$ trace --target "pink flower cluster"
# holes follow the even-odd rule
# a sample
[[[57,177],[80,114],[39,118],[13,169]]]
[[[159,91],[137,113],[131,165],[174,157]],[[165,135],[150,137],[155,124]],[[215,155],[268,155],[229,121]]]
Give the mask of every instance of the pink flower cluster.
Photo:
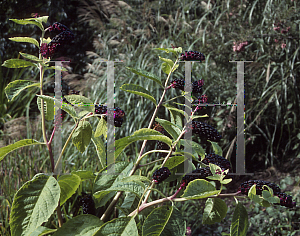
[[[239,52],[244,50],[245,46],[247,46],[249,44],[246,40],[245,42],[233,42],[234,46],[233,44],[233,51]]]

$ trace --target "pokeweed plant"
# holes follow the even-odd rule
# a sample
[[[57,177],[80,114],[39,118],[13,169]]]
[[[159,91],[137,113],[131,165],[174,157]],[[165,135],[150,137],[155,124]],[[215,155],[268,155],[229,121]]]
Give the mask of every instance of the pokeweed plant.
[[[39,48],[39,57],[23,53],[19,53],[25,59],[9,59],[2,65],[11,68],[34,66],[39,69],[40,81],[37,83],[25,80],[12,81],[5,89],[6,97],[12,101],[22,91],[30,87],[37,87],[41,90],[37,100],[42,119],[43,142],[31,139],[22,140],[0,149],[0,161],[9,153],[19,148],[31,145],[45,145],[48,151],[52,170],[51,174],[39,173],[21,187],[14,196],[10,218],[11,236],[24,235],[125,235],[185,235],[187,229],[186,224],[176,206],[176,202],[202,199],[206,201],[203,216],[203,224],[211,224],[222,221],[227,213],[227,205],[222,198],[235,197],[236,205],[230,229],[230,235],[246,235],[249,223],[246,208],[236,199],[245,197],[238,194],[244,194],[254,201],[265,207],[277,204],[292,208],[296,205],[291,196],[281,192],[277,185],[264,181],[256,180],[243,183],[235,193],[222,193],[223,186],[233,181],[226,176],[231,169],[230,162],[222,157],[222,151],[218,143],[222,137],[211,125],[195,120],[206,116],[195,115],[207,102],[207,96],[204,94],[194,100],[195,110],[191,108],[191,117],[185,112],[170,105],[163,104],[170,111],[171,121],[156,117],[157,111],[162,105],[167,91],[172,88],[184,90],[185,85],[190,86],[193,95],[202,92],[203,80],[185,84],[184,79],[175,79],[169,83],[170,76],[179,66],[178,61],[204,61],[205,57],[202,53],[191,51],[182,53],[182,48],[155,48],[171,54],[175,60],[159,57],[162,62],[162,70],[167,76],[165,83],[156,75],[140,69],[127,67],[131,72],[154,81],[164,89],[159,103],[147,90],[136,84],[125,84],[121,86],[122,90],[141,96],[153,102],[156,108],[151,118],[148,128],[143,128],[126,137],[115,140],[115,163],[107,167],[105,147],[108,112],[106,105],[94,105],[89,98],[79,95],[68,95],[63,98],[62,109],[73,118],[75,125],[55,164],[51,145],[57,126],[54,121],[54,126],[50,139],[46,134],[45,120],[54,120],[54,105],[57,98],[43,95],[44,74],[46,70],[59,69],[50,65],[50,58],[64,45],[74,39],[74,34],[66,26],[56,22],[45,29],[42,23],[47,23],[48,16],[20,20],[12,19],[16,24],[32,24],[37,26],[43,31],[39,43],[35,38],[23,37],[9,38],[14,41],[31,43]],[[84,152],[92,140],[96,149],[102,170],[97,173],[85,171],[73,171],[70,175],[56,174],[56,168],[71,140],[80,152]],[[73,213],[68,214],[60,209],[80,188],[81,183],[86,180],[93,180],[92,195],[83,193],[78,206],[82,208],[82,214]],[[121,154],[128,145],[138,141],[144,141],[136,161],[121,161]],[[168,178],[180,181],[174,194],[166,196],[159,190],[159,184]],[[190,132],[212,145],[214,153],[206,154],[200,143],[181,139]],[[114,108],[114,127],[121,127],[125,113],[121,108]],[[137,170],[160,163],[160,168],[153,170],[152,180],[138,173]],[[144,153],[148,139],[158,141],[157,149]],[[160,159],[144,164],[140,164],[143,158],[158,152]],[[186,163],[193,171],[182,176],[176,174],[182,170]],[[54,230],[43,225],[50,219],[57,219]],[[94,132],[88,119],[101,118]],[[193,153],[183,152],[180,147],[192,144]],[[46,31],[52,31],[58,34],[53,38],[44,39]],[[115,218],[112,210],[117,207],[123,213]],[[163,197],[152,201],[151,195],[154,191]],[[107,168],[114,166],[114,173],[107,174]],[[104,211],[98,216],[96,209],[105,207]],[[186,125],[182,124],[182,117],[186,117]],[[127,193],[125,198],[120,198],[123,192]]]

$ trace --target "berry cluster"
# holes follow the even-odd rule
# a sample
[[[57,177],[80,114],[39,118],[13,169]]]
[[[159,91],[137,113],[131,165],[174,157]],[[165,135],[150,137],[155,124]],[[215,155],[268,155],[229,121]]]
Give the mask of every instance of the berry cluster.
[[[81,198],[80,196],[80,200],[79,205],[83,207],[82,208],[83,214],[89,214],[96,215],[96,213],[95,204],[93,199],[92,196],[83,192]]]
[[[296,206],[296,202],[292,201],[292,196],[285,194],[287,193],[282,192],[278,185],[275,184],[268,181],[258,180],[250,180],[241,184],[241,186],[237,189],[243,194],[248,195],[248,192],[250,188],[254,185],[256,185],[256,193],[257,195],[261,195],[263,190],[265,190],[267,189],[263,186],[266,185],[272,189],[273,191],[274,196],[278,196],[280,199],[280,204],[275,204],[278,205],[279,205],[287,207],[292,208]]]
[[[152,178],[155,182],[157,184],[161,183],[162,182],[170,176],[171,174],[170,170],[166,167],[161,167],[163,168],[158,169],[155,171],[154,172]]]
[[[233,47],[233,51],[239,52],[244,50],[245,46],[247,46],[249,44],[246,40],[245,42],[237,42],[239,43],[233,42],[234,46]]]
[[[114,126],[117,127],[121,127],[123,122],[123,117],[125,116],[125,112],[118,107],[114,108]],[[107,122],[107,106],[99,105],[95,105],[95,114],[105,114],[104,118]]]
[[[192,120],[194,121],[189,122],[186,127],[186,132],[192,132],[199,135],[201,139],[210,140],[210,141],[219,142],[222,137],[218,132],[218,131],[209,125],[203,122]]]
[[[203,79],[196,81],[192,82],[192,93],[201,93],[202,89],[202,87],[204,84],[204,80]],[[179,89],[183,91],[184,91],[185,81],[186,80],[180,79],[173,79],[175,80],[171,81],[171,87],[174,88]]]
[[[206,94],[204,94],[200,96],[192,102],[193,105],[197,105],[195,111],[196,112],[204,108],[203,106],[198,106],[201,104],[206,104],[208,100],[208,98]]]
[[[205,57],[203,53],[196,51],[185,51],[185,53],[182,53],[180,57],[180,60],[185,61],[199,61],[201,62],[205,60]]]
[[[169,146],[165,143],[161,141],[157,141],[157,150],[169,150]],[[165,130],[159,123],[156,123],[154,126],[154,130],[156,130],[161,133],[161,134],[166,135],[167,132]],[[159,153],[159,157],[162,158],[162,157],[166,157],[168,155],[165,153]]]
[[[208,153],[202,161],[204,164],[209,165],[209,163],[210,163],[214,164],[218,166],[223,170],[227,170],[228,168],[230,173],[231,171],[231,166],[229,161],[223,157],[213,153],[209,154]],[[201,157],[199,157],[200,162],[201,161]]]
[[[49,26],[46,30],[53,31],[59,34],[54,37],[49,44],[43,43],[42,44],[40,48],[40,52],[43,57],[46,58],[53,56],[61,46],[66,44],[72,41],[75,37],[71,30],[70,30],[65,26],[64,25],[57,22],[56,21],[53,25]]]
[[[199,168],[194,170],[190,173],[187,174],[182,178],[181,185],[183,187],[187,186],[189,182],[190,182],[196,179],[203,179],[209,176],[212,176],[212,174],[210,170],[210,167],[207,167],[203,168]]]

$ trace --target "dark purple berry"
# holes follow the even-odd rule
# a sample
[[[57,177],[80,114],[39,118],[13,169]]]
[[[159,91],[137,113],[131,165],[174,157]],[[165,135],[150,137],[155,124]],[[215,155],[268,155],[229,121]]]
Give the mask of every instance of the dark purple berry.
[[[218,132],[218,131],[209,125],[203,122],[193,120],[193,121],[188,123],[186,127],[186,132],[191,132],[192,130],[193,134],[195,134],[199,135],[200,138],[204,140],[208,140],[216,142],[219,142],[222,137]]]
[[[125,112],[121,109],[119,107],[115,107],[117,108],[114,108],[114,126],[117,127],[121,127],[123,122],[123,117],[125,116]],[[99,105],[95,105],[95,114],[105,114],[104,118],[107,122],[107,106]]]
[[[184,187],[188,185],[188,183],[196,179],[203,179],[209,176],[212,176],[212,174],[210,170],[210,167],[207,167],[203,168],[199,168],[194,170],[190,173],[187,174],[182,178],[181,185],[182,186]]]
[[[83,215],[84,214],[89,214],[96,215],[96,213],[95,204],[93,199],[91,195],[84,193],[82,193],[82,195],[80,199],[80,206],[82,206]]]
[[[239,192],[240,190],[242,194],[248,195],[248,192],[250,188],[254,185],[256,185],[256,193],[257,195],[261,195],[263,190],[267,190],[267,188],[263,186],[266,185],[272,189],[273,190],[273,194],[276,195],[280,193],[281,191],[278,185],[275,184],[268,181],[258,180],[250,180],[243,183],[242,183],[238,189]]]
[[[228,168],[230,173],[231,169],[231,166],[229,161],[223,157],[213,153],[209,154],[208,153],[202,161],[204,164],[209,165],[209,163],[210,163],[214,164],[218,166],[223,170],[227,170]],[[200,162],[201,161],[201,157],[199,157]]]
[[[205,94],[204,94],[200,96],[192,102],[193,105],[197,105],[196,107],[197,111],[198,111],[204,108],[204,106],[200,106],[198,105],[207,103],[208,99],[207,95]]]
[[[157,150],[168,150],[170,149],[168,145],[165,143],[161,141],[157,141]],[[161,133],[161,134],[166,135],[167,132],[165,130],[160,124],[156,122],[156,124],[154,126],[154,130],[156,130]],[[167,155],[167,153],[160,153],[158,154],[160,158],[166,157]]]
[[[204,54],[196,51],[185,51],[185,53],[182,53],[180,57],[180,60],[183,61],[199,61],[201,62],[205,60],[205,58]]]
[[[161,167],[163,168],[158,169],[155,171],[154,172],[152,178],[155,182],[157,184],[161,183],[162,182],[170,176],[171,174],[170,170],[166,167]]]
[[[47,28],[48,31],[50,32],[54,31],[53,32],[59,33],[63,31],[70,31],[70,29],[64,25],[58,22],[56,22],[54,23]]]
[[[279,205],[284,206],[290,208],[296,207],[296,202],[292,200],[292,196],[286,194],[286,193],[283,192],[275,195],[278,196],[280,200],[280,203],[279,204],[275,204],[275,205]]]
[[[204,80],[201,79],[201,80],[196,81],[192,82],[192,93],[200,93],[202,91],[202,87],[204,84]],[[175,80],[171,81],[171,87],[182,90],[183,91],[184,91],[185,81],[186,80],[180,79],[173,79]]]

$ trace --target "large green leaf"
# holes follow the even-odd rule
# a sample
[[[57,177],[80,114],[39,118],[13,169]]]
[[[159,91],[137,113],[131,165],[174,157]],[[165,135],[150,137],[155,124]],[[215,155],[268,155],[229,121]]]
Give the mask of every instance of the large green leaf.
[[[32,139],[25,139],[23,140],[17,141],[17,142],[4,147],[0,148],[0,161],[10,152],[19,148],[21,148],[27,146],[41,144],[45,144]]]
[[[206,203],[203,215],[203,224],[213,224],[217,222],[221,222],[222,219],[225,218],[225,217],[227,213],[227,206],[225,202],[222,199],[218,198],[208,198],[206,202]]]
[[[54,120],[54,102],[51,98],[47,96],[43,96],[44,105],[44,109],[45,119],[48,120]],[[40,97],[38,97],[37,100],[38,110],[39,108],[40,112],[42,112],[41,107],[42,101]]]
[[[54,232],[58,230],[56,229],[50,229],[46,227],[42,226],[38,226],[40,227],[37,227],[35,231],[30,234],[30,236],[38,236],[49,235],[50,233],[54,233]]]
[[[101,168],[102,169],[106,167],[106,149],[103,142],[101,137],[95,137],[95,136],[94,132],[91,139],[96,149],[97,154],[100,162]]]
[[[20,59],[11,59],[7,60],[1,65],[6,67],[9,68],[22,68],[32,66],[36,66],[35,64],[29,61],[24,60]]]
[[[8,99],[8,101],[12,101],[14,98],[20,94],[20,92],[27,88],[32,87],[39,87],[40,85],[40,83],[38,83],[26,80],[16,80],[12,82],[11,82],[6,86],[5,91],[6,95]]]
[[[133,142],[141,140],[158,140],[163,142],[167,144],[171,147],[172,143],[172,140],[166,136],[157,131],[156,131],[152,129],[144,128],[134,132],[134,134],[133,135],[125,137],[115,141],[115,145],[116,149],[115,154],[115,158],[117,158],[120,154],[127,146]]]
[[[97,217],[92,215],[86,214],[88,215],[80,215],[69,220],[61,226],[53,236],[90,236],[94,235],[94,233],[98,231],[103,224],[103,222]]]
[[[179,165],[185,161],[185,157],[183,156],[174,156],[170,157],[167,161],[164,166],[171,170],[172,169]]]
[[[216,154],[220,156],[224,156],[222,154],[222,150],[220,146],[219,147],[218,143],[208,140],[212,145],[215,155]]]
[[[186,232],[186,223],[182,216],[181,212],[175,207],[173,207],[173,210],[170,218],[161,235],[164,236],[184,236]]]
[[[60,195],[60,188],[58,183],[55,178],[51,176],[47,176],[43,174],[37,174],[34,178],[23,185],[17,192],[14,198],[11,211],[11,217],[10,224],[12,236],[26,236],[31,234],[39,226],[44,222],[46,222],[53,213],[57,206],[59,201]]]
[[[138,95],[142,96],[151,101],[156,105],[156,101],[155,99],[149,91],[142,87],[138,85],[132,84],[123,84],[120,88],[121,90],[132,93]]]
[[[12,38],[8,38],[12,41],[19,42],[24,42],[31,43],[37,46],[38,48],[39,46],[39,44],[37,40],[33,38],[27,37],[14,37]]]
[[[67,101],[76,106],[80,107],[81,109],[86,110],[90,112],[94,112],[95,111],[95,107],[93,102],[89,99],[83,96],[79,95],[67,95],[64,97],[68,100]]]
[[[83,153],[89,144],[91,140],[92,134],[92,128],[89,122],[84,120],[82,121],[80,121],[77,127],[73,133],[72,137],[72,141],[75,147],[82,153]]]
[[[92,171],[82,170],[75,170],[77,171],[72,171],[71,174],[74,174],[80,177],[81,179],[81,181],[89,180],[89,179],[93,180],[97,177],[96,176]]]
[[[159,122],[167,132],[171,135],[174,140],[176,140],[179,136],[181,132],[181,131],[177,126],[170,122],[166,120],[157,118],[156,117],[155,121]]]
[[[248,216],[247,211],[243,205],[239,202],[238,203],[234,211],[234,212],[230,229],[230,236],[246,236],[249,224],[248,220]]]
[[[93,235],[95,236],[139,236],[138,233],[137,227],[135,222],[134,217],[122,217],[115,219],[108,222],[101,226],[99,230]]]
[[[183,195],[181,197],[189,199],[197,199],[206,198],[213,195],[217,194],[221,191],[215,189],[215,187],[209,182],[205,180],[201,179],[198,179],[191,181],[186,188]]]
[[[173,206],[163,206],[161,207],[155,208],[148,216],[144,222],[142,229],[142,236],[160,236],[165,228],[170,218],[173,211]]]
[[[163,64],[162,62],[162,67],[163,73],[164,71],[167,75],[168,74],[170,73],[172,68],[174,64],[174,63],[171,59],[163,58],[159,56],[159,59],[165,62]],[[173,72],[179,67],[178,63],[174,68],[172,72]]]
[[[161,82],[161,79],[157,76],[151,73],[141,69],[137,69],[128,67],[125,67],[128,69],[132,72],[136,74],[150,79],[154,81],[160,85],[162,88],[163,86]]]
[[[24,58],[38,62],[43,62],[43,60],[38,58],[39,57],[37,57],[33,55],[19,52],[21,56],[22,55]]]
[[[43,20],[42,19],[40,20],[35,20],[34,18],[31,18],[27,19],[8,19],[18,24],[26,25],[28,24],[32,24],[38,26],[43,32],[44,28],[41,22],[40,22],[41,20],[44,22],[44,18]]]
[[[61,190],[60,201],[60,205],[62,205],[75,193],[79,186],[81,182],[81,178],[77,175],[76,174],[72,174],[70,175],[63,175],[59,177],[58,182],[60,186]]]

